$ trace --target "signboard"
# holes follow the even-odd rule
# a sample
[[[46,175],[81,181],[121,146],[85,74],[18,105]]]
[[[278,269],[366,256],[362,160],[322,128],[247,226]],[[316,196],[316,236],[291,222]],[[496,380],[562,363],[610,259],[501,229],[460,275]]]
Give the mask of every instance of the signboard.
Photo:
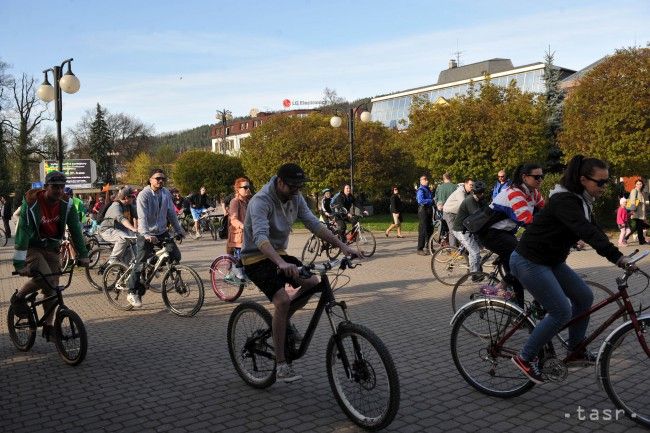
[[[94,161],[90,159],[69,159],[63,161],[63,172],[66,176],[67,180],[66,186],[73,188],[93,188],[93,184],[97,178],[96,165]],[[54,160],[43,160],[40,165],[40,170],[41,182],[44,182],[47,173],[58,170],[58,161]]]

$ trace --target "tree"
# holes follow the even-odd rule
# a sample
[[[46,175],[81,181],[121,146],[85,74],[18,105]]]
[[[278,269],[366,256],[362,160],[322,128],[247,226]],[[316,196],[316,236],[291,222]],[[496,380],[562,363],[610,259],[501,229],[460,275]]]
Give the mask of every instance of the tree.
[[[545,62],[543,76],[545,85],[546,121],[546,132],[549,143],[549,153],[547,157],[545,171],[548,172],[562,172],[564,167],[561,161],[563,155],[557,143],[557,139],[562,126],[564,92],[560,87],[560,70],[553,65],[554,55],[549,49],[545,55]]]
[[[100,105],[97,103],[95,119],[91,126],[91,132],[89,141],[90,149],[90,158],[95,161],[97,170],[97,178],[96,183],[99,185],[106,183],[115,184],[115,179],[114,175],[115,171],[112,156],[109,155],[113,150],[111,143],[109,131],[105,118],[105,114]]]
[[[563,131],[560,135],[560,147],[569,157],[579,153],[609,161],[618,175],[646,174],[650,172],[650,160],[647,156],[647,151],[650,147],[650,48],[628,48],[620,50],[597,65],[582,78],[577,86],[568,96],[565,105]]]
[[[401,137],[405,148],[411,149],[417,164],[427,169],[435,178],[449,171],[456,180],[469,176],[479,179],[492,179],[498,169],[512,170],[522,162],[543,160],[547,153],[548,143],[545,134],[545,107],[531,94],[522,92],[512,83],[505,89],[494,85],[487,80],[478,91],[473,85],[467,94],[451,100],[445,105],[422,101],[411,108],[409,129]]]
[[[178,188],[185,194],[192,192],[197,192],[201,186],[205,186],[209,195],[220,198],[233,191],[232,185],[237,178],[244,176],[244,169],[239,158],[213,153],[209,151],[199,150],[194,150],[183,153],[177,160],[174,167],[174,173],[173,178],[174,186]]]
[[[5,128],[8,128],[8,121],[5,120],[6,115],[6,111],[10,104],[9,93],[11,87],[12,77],[5,72],[9,68],[8,64],[0,60],[0,194],[4,195],[9,193],[12,189],[12,185],[8,155],[9,136],[5,132]]]
[[[156,164],[148,153],[142,152],[137,155],[131,161],[127,163],[126,175],[124,179],[125,183],[133,185],[142,186],[148,184],[149,175],[152,169],[156,168]]]
[[[336,90],[326,87],[323,91],[323,97],[321,105],[326,106],[331,106],[341,104],[343,104],[347,102],[345,98],[339,97]]]
[[[263,185],[275,174],[279,166],[286,162],[294,162],[300,164],[311,180],[305,189],[306,192],[315,192],[327,187],[338,187],[349,180],[349,145],[346,125],[333,129],[329,123],[330,115],[313,114],[305,118],[277,116],[252,131],[251,137],[244,142],[241,153],[242,163],[247,174],[256,185]],[[404,150],[397,146],[397,133],[376,122],[367,124],[357,121],[355,135],[355,193],[364,192],[370,198],[380,197],[389,190],[392,183],[403,183],[413,172],[413,158]]]

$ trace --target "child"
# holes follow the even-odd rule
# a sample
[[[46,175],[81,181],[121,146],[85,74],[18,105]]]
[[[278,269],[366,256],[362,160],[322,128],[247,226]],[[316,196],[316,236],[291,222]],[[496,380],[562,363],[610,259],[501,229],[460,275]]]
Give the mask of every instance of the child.
[[[626,203],[627,201],[624,197],[619,200],[620,205],[617,211],[617,215],[616,220],[618,226],[621,231],[618,242],[619,247],[627,246],[627,239],[630,235],[631,231],[629,224],[629,216],[628,212],[626,208]]]

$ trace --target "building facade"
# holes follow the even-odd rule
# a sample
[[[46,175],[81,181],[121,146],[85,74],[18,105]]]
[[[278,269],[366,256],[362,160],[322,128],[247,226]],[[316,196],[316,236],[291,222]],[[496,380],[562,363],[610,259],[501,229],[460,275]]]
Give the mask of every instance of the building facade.
[[[544,66],[542,62],[522,66],[514,67],[510,59],[496,58],[462,66],[457,66],[456,61],[451,60],[448,69],[441,71],[436,84],[402,91],[373,98],[371,112],[373,121],[378,121],[391,128],[403,129],[408,127],[410,109],[414,98],[423,98],[430,102],[441,102],[467,93],[472,82],[477,90],[486,79],[486,74],[494,85],[506,87],[514,80],[519,88],[523,91],[535,93],[542,93],[546,90],[543,78]],[[560,78],[563,79],[576,72],[567,68],[557,67],[560,71]]]
[[[254,117],[236,120],[226,123],[224,131],[224,125],[214,125],[211,129],[210,135],[212,146],[212,152],[224,154],[232,156],[239,156],[242,144],[251,135],[251,131],[265,123],[271,118],[275,116],[304,117],[309,115],[314,110],[308,109],[299,109],[297,110],[292,110],[276,112],[260,112]]]

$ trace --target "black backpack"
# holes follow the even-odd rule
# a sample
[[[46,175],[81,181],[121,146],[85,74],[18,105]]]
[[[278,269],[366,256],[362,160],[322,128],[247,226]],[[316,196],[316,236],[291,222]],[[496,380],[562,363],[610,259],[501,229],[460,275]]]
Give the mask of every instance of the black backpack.
[[[228,215],[224,215],[224,217],[222,218],[220,227],[218,228],[218,232],[217,232],[219,239],[224,239],[228,238],[228,231],[229,219]]]

